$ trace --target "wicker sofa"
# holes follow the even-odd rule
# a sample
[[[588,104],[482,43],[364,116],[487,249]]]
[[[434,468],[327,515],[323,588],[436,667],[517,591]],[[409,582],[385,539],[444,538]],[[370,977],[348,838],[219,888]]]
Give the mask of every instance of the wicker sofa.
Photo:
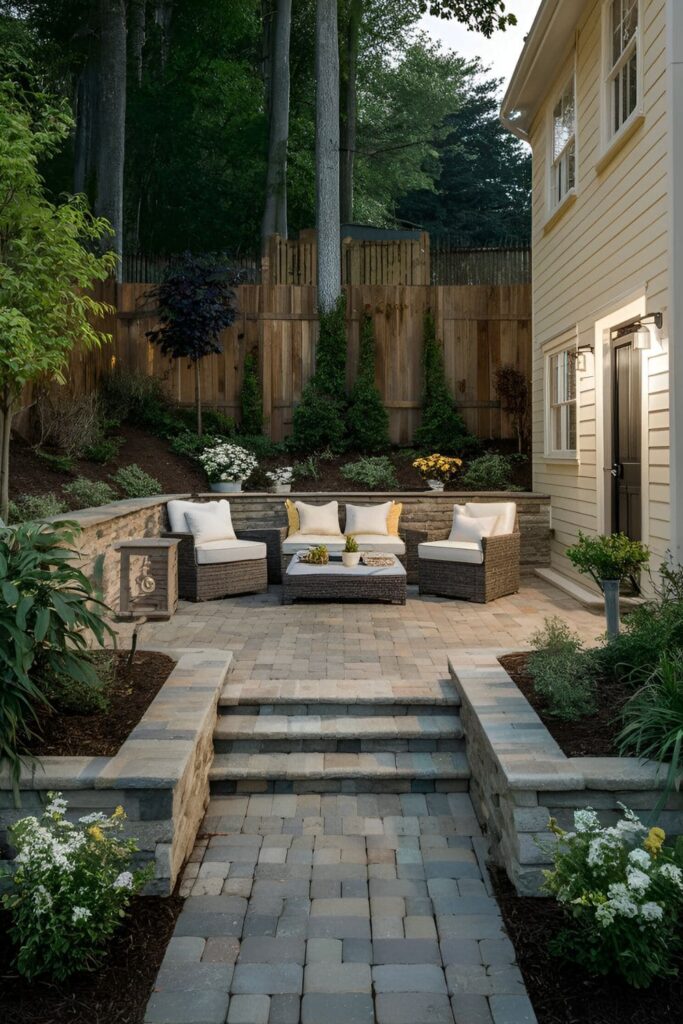
[[[418,549],[418,574],[420,594],[430,594],[484,603],[518,592],[520,579],[520,534],[515,503],[469,503],[464,506],[469,518],[490,520],[499,519],[492,534],[468,541],[451,539],[456,526],[458,505],[454,507],[454,522],[449,535],[445,530],[422,532]]]

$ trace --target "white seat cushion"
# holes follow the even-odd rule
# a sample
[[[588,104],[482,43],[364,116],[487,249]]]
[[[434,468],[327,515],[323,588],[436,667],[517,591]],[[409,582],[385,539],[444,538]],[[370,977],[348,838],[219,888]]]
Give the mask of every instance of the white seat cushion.
[[[484,503],[468,502],[465,506],[466,515],[475,518],[495,516],[499,519],[493,536],[509,535],[513,533],[515,529],[517,508],[515,502],[500,502]]]
[[[298,501],[295,504],[299,517],[299,534],[310,535],[319,535],[335,537],[343,537],[339,525],[339,514],[337,501],[332,501],[324,505],[317,506]]]
[[[266,544],[261,542],[238,540],[216,540],[194,545],[197,564],[218,564],[265,559],[267,551]]]
[[[167,512],[169,520],[170,531],[176,533],[190,533],[185,517],[185,512],[199,510],[204,511],[217,508],[221,503],[219,500],[204,502],[181,500],[172,500],[167,503]],[[225,504],[229,504],[226,500]]]
[[[346,541],[344,535],[332,536],[319,534],[304,534],[297,532],[287,537],[282,546],[282,550],[284,554],[293,554],[300,550],[324,544],[331,551],[343,551]]]
[[[477,518],[464,515],[458,511],[459,506],[455,506],[452,528],[448,540],[458,542],[469,542],[480,543],[482,537],[494,536],[498,523],[498,517],[494,516]]]
[[[472,542],[457,542],[446,540],[445,541],[429,542],[418,544],[418,557],[421,559],[481,565],[484,560],[483,551],[480,543]]]
[[[360,551],[374,551],[401,556],[405,554],[405,545],[399,536],[389,535],[384,536],[375,534],[355,534],[354,536]]]
[[[393,503],[390,501],[382,504],[359,506],[347,504],[346,512],[345,534],[357,536],[361,534],[388,535],[387,519]]]

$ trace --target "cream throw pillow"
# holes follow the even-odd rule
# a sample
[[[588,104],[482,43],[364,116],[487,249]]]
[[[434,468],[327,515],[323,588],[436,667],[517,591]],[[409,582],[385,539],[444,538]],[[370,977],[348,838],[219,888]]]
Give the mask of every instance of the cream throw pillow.
[[[346,518],[345,531],[346,535],[363,534],[388,535],[387,518],[394,504],[390,501],[385,503],[377,505],[356,506],[350,504],[346,506]]]
[[[303,535],[307,534],[340,537],[341,533],[339,525],[338,502],[333,501],[321,506],[311,505],[297,500],[295,504],[299,517],[299,533]]]
[[[175,499],[167,502],[167,511],[171,533],[189,533],[188,528],[185,518],[185,513],[189,511],[209,511],[217,508],[222,503],[217,500],[206,502],[201,502]]]
[[[454,515],[449,541],[456,542],[476,543],[480,545],[483,537],[489,537],[494,535],[498,521],[497,517],[481,517],[475,518],[462,515]]]
[[[226,540],[235,540],[236,536],[232,524],[229,502],[223,500],[217,503],[218,507],[210,510],[199,509],[185,512],[185,517],[187,525],[194,538],[196,544],[201,544],[213,541]]]
[[[465,507],[465,514],[475,518],[495,516],[497,520],[497,525],[493,535],[508,535],[514,533],[516,518],[516,502],[494,502],[490,503],[478,502],[468,502]]]

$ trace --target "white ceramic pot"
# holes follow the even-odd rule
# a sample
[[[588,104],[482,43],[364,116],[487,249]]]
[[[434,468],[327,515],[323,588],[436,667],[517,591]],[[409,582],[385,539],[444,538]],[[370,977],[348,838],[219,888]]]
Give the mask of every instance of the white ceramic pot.
[[[427,482],[429,489],[436,492],[443,492],[445,488],[445,484],[443,481],[430,479]]]
[[[242,490],[242,479],[234,481],[225,481],[213,482],[209,485],[212,492],[225,493],[240,493]]]
[[[273,492],[276,494],[287,494],[291,493],[291,483],[275,483],[273,486]]]
[[[356,567],[360,561],[360,552],[352,552],[342,551],[342,561],[344,566],[348,568]]]

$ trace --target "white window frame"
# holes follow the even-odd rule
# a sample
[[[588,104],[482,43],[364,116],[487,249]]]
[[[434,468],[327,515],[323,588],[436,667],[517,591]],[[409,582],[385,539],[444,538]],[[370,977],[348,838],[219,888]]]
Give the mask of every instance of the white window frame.
[[[643,116],[643,70],[644,58],[642,41],[643,35],[643,0],[636,0],[638,22],[634,35],[622,52],[616,63],[613,61],[612,0],[603,0],[603,78],[602,101],[603,148],[606,152]],[[636,78],[636,101],[633,109],[617,128],[615,124],[614,84],[635,53],[637,59]]]
[[[548,210],[550,216],[562,208],[565,203],[577,194],[578,176],[578,151],[576,70],[574,65],[568,77],[564,77],[564,85],[556,94],[548,112]],[[554,152],[555,142],[555,111],[558,104],[570,89],[573,93],[574,103],[574,129],[560,153],[556,157]],[[566,184],[568,165],[567,157],[572,146],[574,153],[574,183],[570,188],[565,187],[563,194],[558,197],[557,182],[558,169],[564,176]]]
[[[577,460],[579,444],[579,400],[578,373],[576,365],[577,347],[577,333],[572,332],[553,342],[544,349],[544,386],[545,398],[544,455],[547,460]],[[557,403],[553,403],[553,361],[564,354],[573,357],[574,365],[572,371],[570,359],[567,363],[567,372],[574,375],[574,399],[567,397],[568,389],[559,388],[560,399]],[[556,411],[561,415],[563,410],[567,409],[573,405],[575,409],[575,448],[569,448],[569,420],[564,418],[561,426],[562,442],[560,447],[556,448],[554,443],[556,419],[554,415]]]

